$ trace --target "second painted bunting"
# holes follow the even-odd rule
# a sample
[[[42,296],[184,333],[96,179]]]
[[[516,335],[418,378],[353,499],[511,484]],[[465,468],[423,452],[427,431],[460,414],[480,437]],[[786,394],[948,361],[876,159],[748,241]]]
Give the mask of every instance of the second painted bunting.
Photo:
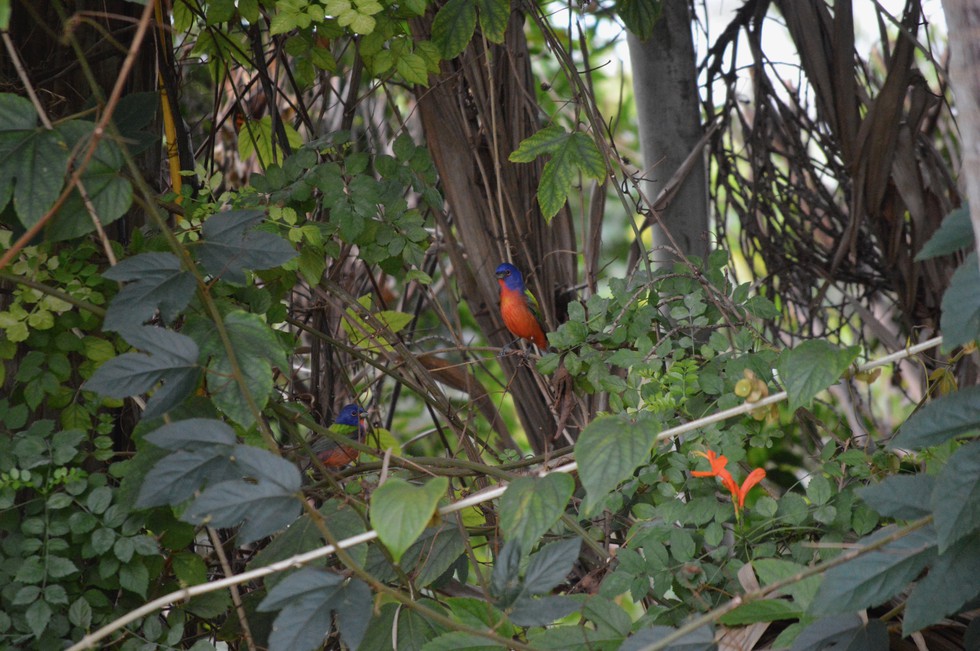
[[[313,448],[316,455],[325,467],[337,469],[344,467],[358,458],[359,451],[347,445],[330,440],[323,440]],[[366,411],[362,408],[355,404],[348,404],[342,408],[334,421],[334,429],[338,430],[354,428],[350,433],[351,438],[363,443],[367,430]]]
[[[497,267],[495,272],[500,288],[500,310],[505,326],[514,336],[531,341],[542,350],[547,350],[547,340],[540,320],[538,303],[534,296],[526,287],[520,269],[509,263],[502,263]]]

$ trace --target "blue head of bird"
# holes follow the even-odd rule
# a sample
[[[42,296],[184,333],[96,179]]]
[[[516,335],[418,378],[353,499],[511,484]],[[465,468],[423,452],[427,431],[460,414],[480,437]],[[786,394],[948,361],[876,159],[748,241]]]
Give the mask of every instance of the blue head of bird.
[[[334,422],[340,425],[359,426],[364,416],[368,413],[364,409],[355,404],[348,404],[341,409]]]
[[[508,289],[521,292],[525,292],[525,286],[521,272],[517,267],[509,263],[501,263],[495,270],[496,277],[503,282]]]

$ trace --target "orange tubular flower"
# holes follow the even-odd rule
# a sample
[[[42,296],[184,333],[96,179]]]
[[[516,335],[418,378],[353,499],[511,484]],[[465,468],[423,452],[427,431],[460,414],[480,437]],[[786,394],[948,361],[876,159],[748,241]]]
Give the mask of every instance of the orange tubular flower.
[[[706,452],[697,451],[693,454],[707,459],[711,467],[711,471],[692,471],[692,477],[719,477],[723,486],[731,493],[737,519],[739,518],[748,492],[766,476],[765,469],[757,468],[751,472],[740,487],[725,467],[728,460],[724,455],[717,455],[712,449]]]
[[[744,505],[745,498],[748,492],[766,476],[765,470],[761,468],[756,468],[748,475],[737,492],[738,507],[741,509]],[[733,500],[735,495],[733,491]]]
[[[721,476],[728,473],[725,469],[728,459],[723,455],[717,455],[712,449],[705,452],[695,451],[693,454],[707,459],[711,467],[711,471],[692,471],[692,476],[697,477],[710,477]]]

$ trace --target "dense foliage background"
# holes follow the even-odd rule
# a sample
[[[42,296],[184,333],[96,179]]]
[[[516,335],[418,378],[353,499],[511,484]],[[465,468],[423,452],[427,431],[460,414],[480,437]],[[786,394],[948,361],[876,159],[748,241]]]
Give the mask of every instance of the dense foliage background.
[[[944,41],[912,0],[896,15],[873,3],[747,0],[722,19],[703,6],[642,0],[572,4],[510,0],[177,0],[167,2],[0,0],[0,360],[0,646],[5,648],[240,649],[966,649],[980,646],[980,455],[976,341],[980,335],[980,268],[958,176],[977,173],[963,164]],[[550,349],[513,344],[497,309],[496,265],[516,263],[540,301]],[[310,448],[349,438],[332,420],[351,401],[368,409],[370,427],[355,464],[325,468]],[[795,61],[781,62],[767,50],[774,32],[793,44]],[[636,93],[617,62],[627,31]],[[876,34],[856,24],[870,11]]]

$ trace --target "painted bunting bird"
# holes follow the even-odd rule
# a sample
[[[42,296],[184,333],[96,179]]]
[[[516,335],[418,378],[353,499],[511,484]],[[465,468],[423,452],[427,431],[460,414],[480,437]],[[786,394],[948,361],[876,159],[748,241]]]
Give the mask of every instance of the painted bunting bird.
[[[327,439],[323,439],[313,446],[314,453],[324,465],[329,468],[339,469],[351,463],[358,458],[359,452],[350,446]],[[363,442],[367,431],[366,410],[355,404],[349,404],[343,407],[335,419],[333,429],[342,430],[346,434],[348,429],[353,428],[350,432],[350,438]]]
[[[539,304],[533,295],[526,287],[520,270],[512,264],[502,263],[494,270],[500,287],[500,311],[505,325],[510,332],[517,337],[531,341],[542,350],[547,350],[547,341],[539,315]]]

